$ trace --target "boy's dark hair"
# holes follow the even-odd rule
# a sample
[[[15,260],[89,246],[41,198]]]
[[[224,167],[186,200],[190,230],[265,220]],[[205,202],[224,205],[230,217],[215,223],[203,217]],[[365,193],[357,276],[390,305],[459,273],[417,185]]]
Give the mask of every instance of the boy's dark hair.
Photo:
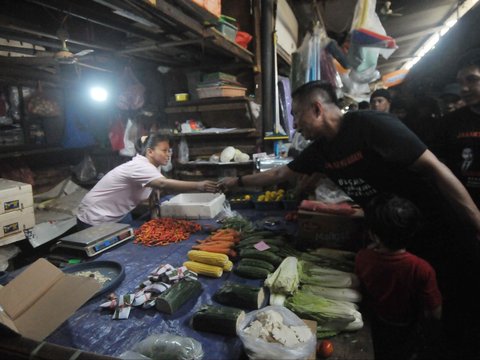
[[[467,67],[471,66],[475,66],[479,68],[480,68],[480,48],[473,48],[469,50],[463,55],[462,55],[458,63],[457,69],[460,70]]]
[[[169,142],[170,144],[170,137],[164,134],[150,134],[145,138],[143,137],[138,139],[135,144],[135,148],[138,154],[145,156],[146,154],[147,149],[151,148],[151,149],[155,148],[156,145],[161,142]]]
[[[408,240],[410,240],[419,228],[420,224],[420,212],[416,206],[410,201],[391,194],[381,194],[370,201],[365,208],[365,220],[368,227],[371,232],[378,236],[382,244],[391,250],[398,250],[406,247]]]
[[[362,101],[358,103],[358,109],[361,110],[365,110],[370,108],[370,105],[368,101]]]
[[[319,80],[317,81],[312,81],[304,84],[296,89],[292,94],[292,99],[300,97],[302,99],[306,99],[316,92],[319,92],[324,100],[328,103],[333,103],[338,105],[338,99],[334,87],[330,83],[326,81]]]

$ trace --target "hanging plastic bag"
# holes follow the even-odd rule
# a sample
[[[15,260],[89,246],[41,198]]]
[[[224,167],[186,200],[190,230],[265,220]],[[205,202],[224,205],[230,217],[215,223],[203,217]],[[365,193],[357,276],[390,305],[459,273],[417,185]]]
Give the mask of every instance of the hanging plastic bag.
[[[132,157],[136,155],[135,143],[138,137],[137,134],[137,127],[130,118],[129,120],[128,118],[127,124],[125,130],[123,141],[124,143],[124,148],[119,151],[120,154],[124,156],[128,156]]]
[[[116,119],[113,123],[110,129],[109,134],[109,139],[111,144],[112,150],[118,151],[124,149],[125,146],[124,141],[125,132],[125,128],[121,119]]]
[[[97,178],[97,171],[92,159],[89,155],[85,155],[82,161],[73,168],[73,172],[76,178],[77,179],[81,182],[87,182]]]
[[[386,32],[379,19],[375,11],[376,5],[376,0],[359,0],[356,6],[352,23],[350,45],[348,53],[348,60],[357,73],[357,79],[364,79],[366,83],[374,80],[372,68],[376,68],[379,54],[381,54],[386,60],[395,51],[397,47],[393,38],[386,36]],[[368,71],[371,76],[369,77],[361,72]]]
[[[45,92],[42,87],[40,81],[34,94],[28,99],[27,106],[27,112],[31,115],[43,117],[55,117],[61,115],[61,109],[59,104],[52,94]]]
[[[85,115],[84,110],[78,107],[75,103],[71,102],[66,106],[65,115],[65,123],[64,136],[62,142],[63,147],[68,148],[77,148],[90,146],[95,144],[95,137],[89,132],[90,124],[90,119]]]
[[[122,110],[135,110],[139,109],[144,105],[145,99],[145,88],[138,80],[129,66],[126,66],[124,70],[121,80],[121,90],[117,102],[117,106]]]

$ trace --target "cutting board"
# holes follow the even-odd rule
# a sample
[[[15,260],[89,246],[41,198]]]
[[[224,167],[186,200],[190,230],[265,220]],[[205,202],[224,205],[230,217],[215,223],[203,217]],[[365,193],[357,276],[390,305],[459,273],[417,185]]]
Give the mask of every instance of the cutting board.
[[[308,320],[302,319],[305,323],[311,330],[315,337],[316,337],[317,326],[317,322],[312,320]],[[314,351],[308,358],[307,360],[315,360],[316,358],[316,351]],[[316,345],[316,341],[317,341],[316,339],[315,343]],[[315,347],[316,349],[316,346]]]

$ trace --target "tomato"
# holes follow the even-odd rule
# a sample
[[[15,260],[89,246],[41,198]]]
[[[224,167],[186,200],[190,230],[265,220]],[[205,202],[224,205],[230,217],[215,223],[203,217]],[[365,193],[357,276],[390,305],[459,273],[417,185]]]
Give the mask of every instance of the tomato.
[[[321,342],[317,343],[317,355],[321,358],[326,358],[330,357],[333,353],[334,349],[333,347],[333,343],[329,340],[322,340]]]

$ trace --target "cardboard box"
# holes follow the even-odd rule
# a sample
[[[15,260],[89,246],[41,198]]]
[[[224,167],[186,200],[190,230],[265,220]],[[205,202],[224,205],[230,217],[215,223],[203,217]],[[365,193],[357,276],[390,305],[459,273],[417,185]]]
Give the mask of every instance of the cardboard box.
[[[0,215],[12,211],[20,210],[29,207],[33,207],[33,202],[32,185],[24,183],[10,180],[2,178],[0,178]]]
[[[49,335],[67,319],[81,306],[100,290],[101,286],[95,279],[66,274],[44,259],[39,259],[16,277],[0,290],[0,331],[14,332],[32,340],[41,341]]]
[[[193,2],[202,7],[217,17],[220,17],[221,13],[221,0],[192,0]]]
[[[307,211],[300,209],[298,213],[299,238],[303,245],[314,248],[325,247],[353,251],[355,251],[362,246],[361,242],[362,236],[364,214],[362,209],[357,209],[353,215],[336,215],[324,213]]]
[[[24,230],[31,228],[35,225],[35,219],[33,207],[28,207],[21,210],[9,212],[4,214],[0,215],[0,241],[4,236],[9,236],[14,234],[23,233]]]
[[[192,193],[190,194],[180,194],[175,196],[168,201],[162,203],[160,207],[161,216],[164,217],[183,218],[190,219],[212,219],[221,211],[226,198],[224,194],[196,193]]]

